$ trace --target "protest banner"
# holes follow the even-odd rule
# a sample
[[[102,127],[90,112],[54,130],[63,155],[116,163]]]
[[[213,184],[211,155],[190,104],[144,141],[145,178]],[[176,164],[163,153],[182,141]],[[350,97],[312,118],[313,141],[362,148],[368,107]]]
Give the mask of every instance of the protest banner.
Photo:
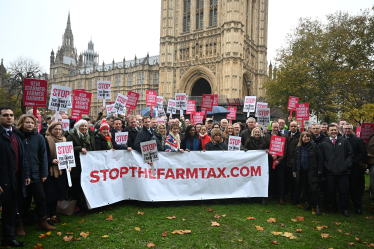
[[[120,93],[118,93],[113,109],[119,114],[124,115],[126,110],[126,103],[128,99],[127,97]]]
[[[146,90],[146,106],[149,106],[150,108],[150,115],[152,118],[153,114],[153,106],[157,106],[157,91]]]
[[[70,126],[70,120],[68,119],[62,119],[62,130],[65,131],[69,131],[70,129],[69,130]]]
[[[59,162],[58,166],[60,171],[61,170],[66,169],[69,187],[73,186],[72,185],[69,169],[76,166],[75,163],[74,151],[73,142],[69,141],[71,142],[65,142],[57,143],[55,144],[57,155],[57,159]]]
[[[108,104],[110,105],[106,105],[107,116],[111,116],[117,113],[116,109],[113,107],[116,105],[112,104]]]
[[[135,110],[137,105],[137,104],[140,94],[135,92],[129,91],[127,95],[126,109],[127,108],[128,108],[128,112],[127,115],[128,115],[131,109]]]
[[[188,101],[186,93],[176,93],[175,96],[176,106],[176,110],[187,110],[187,101]]]
[[[284,152],[285,143],[286,139],[286,137],[275,136],[271,136],[270,148],[269,149],[269,154],[279,156],[283,156]],[[275,164],[276,160],[273,160],[273,164],[272,168],[275,169]]]
[[[97,81],[97,98],[103,100],[103,106],[105,106],[105,99],[111,99],[111,81]]]
[[[228,147],[228,151],[240,151],[241,141],[241,137],[237,136],[229,136],[229,144],[227,145]]]
[[[205,115],[205,119],[207,116],[207,112],[210,111],[210,113],[213,109],[214,96],[210,94],[203,94],[201,106],[201,110],[204,111]]]
[[[259,108],[258,111],[258,118],[257,123],[264,125],[270,125],[270,108]]]
[[[227,115],[227,119],[230,120],[236,120],[237,108],[238,107],[230,107],[230,105],[227,109],[231,112],[228,114]]]
[[[203,112],[195,112],[193,117],[193,121],[194,125],[199,124],[197,123],[203,124],[204,114]]]
[[[245,100],[243,108],[243,112],[247,112],[247,117],[249,117],[250,113],[251,112],[255,112],[256,106],[256,96],[245,96]]]
[[[302,122],[301,125],[301,130],[304,131],[304,122],[305,120],[309,120],[309,103],[297,103],[296,106],[296,120]]]
[[[258,109],[268,108],[268,103],[261,102],[257,102],[256,104],[256,108],[255,117],[258,117]]]
[[[157,124],[165,124],[165,119],[163,118],[157,118]]]
[[[59,111],[67,111],[68,107],[68,101],[70,100],[71,92],[71,88],[63,86],[56,85],[52,85],[51,93],[50,96],[49,105],[48,109],[56,111],[55,119],[56,123],[58,120],[59,114],[58,116]]]
[[[161,96],[157,96],[157,108],[158,112],[162,111],[164,110],[163,105],[163,97]]]
[[[91,151],[80,157],[82,167],[81,178],[81,184],[90,209],[108,205],[122,200],[157,201],[171,201],[239,198],[258,197],[268,197],[268,156],[264,150],[221,152],[223,151],[209,151],[202,153],[198,151],[192,151],[188,153],[175,153],[159,152],[159,161],[154,162],[155,176],[152,175],[150,166],[143,163],[143,156],[136,151],[126,152],[118,150],[114,151]],[[204,162],[202,166],[193,162]]]
[[[72,110],[75,112],[78,112],[82,114],[89,114],[90,110],[92,94],[87,92],[77,91],[79,92],[74,92],[73,101],[73,106]]]
[[[298,103],[299,99],[298,97],[290,96],[289,97],[288,105],[287,109],[290,110],[290,114],[289,119],[293,118],[292,117],[292,111],[296,111],[296,104]]]
[[[176,114],[176,101],[171,99],[169,99],[167,109],[167,113],[170,114]]]
[[[213,106],[218,106],[218,94],[210,94],[213,95],[214,99],[213,100]]]
[[[37,114],[37,107],[46,107],[47,103],[47,86],[48,84],[46,80],[24,78],[23,93],[23,106],[32,106],[33,108],[33,114],[36,118]]]
[[[362,123],[361,126],[361,131],[360,136],[366,144],[368,142],[370,137],[373,132],[374,134],[374,123]]]
[[[361,137],[361,127],[356,127],[356,135],[357,137]]]
[[[128,137],[128,132],[116,132],[115,135],[115,142],[119,145],[127,145]]]

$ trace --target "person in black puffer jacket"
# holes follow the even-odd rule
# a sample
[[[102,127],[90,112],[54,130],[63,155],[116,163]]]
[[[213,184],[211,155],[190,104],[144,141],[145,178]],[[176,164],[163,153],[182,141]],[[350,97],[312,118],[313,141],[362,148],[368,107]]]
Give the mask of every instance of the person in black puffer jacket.
[[[306,200],[307,204],[304,208],[304,210],[311,210],[311,200],[313,197],[314,205],[316,208],[316,215],[321,215],[320,206],[320,201],[319,188],[318,188],[323,167],[323,159],[322,154],[319,148],[311,139],[311,135],[307,132],[303,132],[300,136],[299,142],[294,155],[293,174],[297,181],[296,189],[294,199],[295,203],[299,201],[301,190],[303,190],[303,195]]]
[[[17,128],[21,133],[21,139],[26,152],[27,163],[31,173],[30,172],[31,181],[30,185],[26,187],[27,196],[22,199],[22,216],[26,218],[29,208],[31,207],[32,195],[36,203],[36,210],[39,217],[39,229],[48,231],[55,230],[56,227],[51,226],[47,223],[46,200],[43,183],[47,179],[48,173],[48,162],[46,145],[44,139],[44,137],[37,132],[37,123],[36,118],[32,115],[27,114],[21,116],[20,120],[18,121]]]
[[[113,150],[112,137],[111,133],[109,131],[110,128],[108,124],[105,119],[101,122],[101,125],[99,131],[96,133],[95,138],[95,148],[97,151],[102,150]]]
[[[208,151],[212,151],[214,150],[219,151],[226,150],[228,149],[226,144],[223,141],[222,135],[222,131],[218,128],[216,128],[211,130],[211,140],[210,142],[205,144],[205,150]]]
[[[127,132],[128,132],[128,143],[127,141],[128,150],[131,149],[129,150],[133,149],[134,143],[138,132],[138,128],[136,126],[136,117],[132,115],[127,117],[128,126],[122,131]]]

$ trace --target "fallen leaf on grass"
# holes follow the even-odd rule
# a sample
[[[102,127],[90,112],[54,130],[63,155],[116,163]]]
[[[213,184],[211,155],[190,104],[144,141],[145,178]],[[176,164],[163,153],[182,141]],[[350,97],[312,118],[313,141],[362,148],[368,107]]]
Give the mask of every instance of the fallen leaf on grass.
[[[89,232],[84,233],[86,232],[81,232],[80,235],[81,236],[85,238],[87,238],[87,237],[89,234]]]
[[[102,238],[108,238],[110,236],[106,235],[103,235]]]
[[[57,232],[57,236],[61,236],[62,234],[62,232]]]
[[[296,233],[301,233],[302,231],[302,229],[296,229]]]
[[[374,247],[374,243],[370,243],[370,244],[367,242],[362,242],[368,246],[366,247]]]
[[[64,225],[66,225],[66,223],[61,224]]]
[[[316,212],[314,208],[312,208],[312,214],[316,214]]]
[[[219,228],[220,224],[218,222],[212,221],[211,227],[212,226],[218,226]]]
[[[186,219],[182,219],[182,221],[186,221]]]
[[[374,217],[374,216],[367,216],[366,219],[373,219]]]
[[[297,216],[296,220],[297,219],[299,221],[304,221],[304,217],[301,216]]]
[[[83,223],[84,222],[83,218],[80,222],[79,220],[79,223]]]
[[[313,221],[311,222],[319,224],[319,222],[317,221]]]
[[[271,233],[275,235],[282,235],[284,233],[282,232],[276,232],[272,231]]]
[[[69,235],[73,235],[73,232],[68,232],[65,234]]]
[[[109,221],[113,220],[113,216],[111,215],[110,214],[106,220]]]
[[[273,241],[275,240],[271,241],[272,244],[278,245],[280,244],[276,242],[278,241]]]
[[[342,233],[342,230],[340,229],[335,230],[339,232]]]
[[[220,217],[217,213],[216,215],[215,213],[214,218],[219,219]]]
[[[266,221],[269,223],[275,223],[276,222],[276,218],[270,218]]]
[[[183,230],[182,232],[185,234],[187,234],[191,233],[191,230]]]
[[[144,215],[144,212],[137,211],[139,212],[136,214],[140,215]]]
[[[139,227],[135,227],[136,232],[137,231],[140,231],[142,229]]]
[[[162,233],[162,237],[166,237],[167,236],[167,232],[165,231],[166,232]]]
[[[148,243],[147,246],[149,249],[151,247],[155,247],[155,244],[153,243]]]
[[[49,236],[50,234],[51,236],[51,231],[48,232],[44,234],[39,234],[41,235],[37,237],[41,238],[45,238]]]
[[[51,220],[55,223],[59,223],[59,221],[55,218],[51,218]]]
[[[321,233],[321,237],[324,238],[331,238],[331,236],[327,233]]]
[[[296,222],[297,222],[297,219],[291,219],[291,221]]]
[[[70,241],[81,241],[81,238],[75,238]]]
[[[212,212],[214,210],[210,208],[209,207],[208,212]]]
[[[294,236],[293,233],[286,232],[282,234],[283,237],[287,237],[290,238]]]
[[[299,205],[296,206],[300,208],[303,209],[303,206]]]
[[[32,248],[34,249],[43,249],[41,244],[39,242],[37,245]]]
[[[270,213],[270,211],[266,211],[266,213]]]
[[[241,242],[243,241],[239,239],[238,241]]]
[[[79,226],[77,229],[76,227],[76,230],[80,230]]]
[[[98,213],[101,214],[105,213],[105,211],[104,211],[100,212]]]
[[[349,242],[348,245],[353,246],[355,244],[353,242]]]
[[[173,216],[171,217],[167,217],[167,219],[175,219],[177,217]]]
[[[260,226],[255,225],[256,229],[260,231],[263,231],[265,229]]]
[[[222,217],[226,217],[226,214],[223,214]]]
[[[337,222],[335,222],[334,225],[341,225],[341,223]]]
[[[256,218],[254,217],[246,217],[247,219],[252,220],[256,220]]]
[[[279,226],[283,227],[286,225],[282,224]]]
[[[318,231],[319,231],[325,228],[328,228],[328,226],[317,226],[312,229]]]
[[[69,241],[73,239],[73,236],[68,236],[70,237],[66,236],[65,237],[64,236],[62,240],[65,241]]]
[[[184,234],[182,230],[174,230],[174,231],[170,233],[175,234],[176,234],[176,233],[181,235]]]
[[[348,233],[344,233],[344,235],[350,236],[352,234]]]
[[[356,237],[355,240],[358,242],[362,242],[361,239],[360,239]]]

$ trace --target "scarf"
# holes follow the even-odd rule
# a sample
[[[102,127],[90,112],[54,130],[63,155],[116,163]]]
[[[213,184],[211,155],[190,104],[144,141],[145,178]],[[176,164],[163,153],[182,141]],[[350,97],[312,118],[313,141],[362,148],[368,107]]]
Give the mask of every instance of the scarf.
[[[90,137],[87,130],[86,134],[81,133],[78,129],[77,131],[78,136],[81,140],[82,144],[82,148],[84,148],[88,150],[89,151],[91,150],[91,146]]]
[[[66,138],[64,136],[56,137],[55,137],[51,135],[46,135],[46,138],[48,142],[50,154],[50,158],[55,159],[57,159],[56,147],[55,144],[58,143],[62,142],[66,142]],[[49,168],[50,174],[50,175],[56,177],[54,178],[58,178],[59,175],[62,175],[62,171],[58,169],[58,165],[54,164],[51,164],[53,165]]]
[[[203,140],[205,136],[209,134],[207,133],[204,135],[203,136],[200,132],[199,134],[200,136]]]
[[[180,141],[181,143],[179,134],[175,135],[174,135],[171,131],[170,136],[172,136],[176,142],[178,146],[179,149],[180,147]]]
[[[111,137],[109,136],[104,136],[104,137],[108,144],[108,148],[109,150],[112,149]]]

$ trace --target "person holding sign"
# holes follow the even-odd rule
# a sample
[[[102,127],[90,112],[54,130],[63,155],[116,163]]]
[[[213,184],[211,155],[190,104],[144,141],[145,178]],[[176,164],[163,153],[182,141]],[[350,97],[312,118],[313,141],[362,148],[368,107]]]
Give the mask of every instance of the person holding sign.
[[[74,128],[69,131],[66,138],[67,141],[73,141],[74,153],[76,167],[73,168],[71,172],[72,188],[72,196],[71,196],[73,200],[77,200],[77,206],[87,211],[88,210],[82,188],[81,187],[81,182],[80,180],[81,176],[81,172],[80,153],[87,154],[88,151],[94,151],[96,147],[95,146],[95,135],[94,131],[93,131],[88,128],[88,124],[86,120],[80,119],[74,126]]]
[[[165,124],[161,123],[159,123],[156,128],[155,135],[160,141],[161,143],[161,149],[162,147],[161,151],[165,151],[166,134],[166,128]]]
[[[170,134],[166,137],[165,146],[165,151],[168,152],[182,152],[183,154],[184,150],[182,149],[181,148],[181,142],[179,132],[179,124],[173,123],[170,127]]]
[[[112,128],[110,129],[111,137],[112,140],[111,140],[113,147],[113,149],[118,150],[126,150],[130,151],[133,150],[126,145],[128,144],[118,144],[116,141],[116,133],[120,133],[124,132],[122,128],[123,123],[121,118],[115,118],[114,120],[114,124]]]
[[[311,139],[311,135],[307,132],[302,132],[300,136],[298,145],[294,153],[293,174],[297,181],[296,189],[294,199],[295,202],[298,202],[300,195],[302,189],[303,191],[303,195],[306,201],[306,205],[303,210],[310,210],[312,205],[312,199],[316,211],[316,215],[322,215],[320,208],[320,199],[319,188],[320,176],[322,175],[323,165],[323,157],[321,152],[319,148]]]
[[[63,221],[56,216],[56,210],[58,201],[66,198],[67,190],[67,178],[65,170],[59,170],[58,166],[59,162],[57,158],[56,143],[66,142],[66,138],[61,134],[63,134],[62,125],[57,122],[53,122],[47,129],[45,139],[47,152],[48,162],[48,170],[49,174],[44,184],[44,190],[46,198],[47,223],[54,227],[54,222],[50,219],[54,219],[61,223]],[[71,168],[68,169],[71,171]]]
[[[108,124],[104,118],[101,123],[99,131],[96,133],[95,138],[95,150],[99,151],[100,150],[113,150],[112,137],[111,133],[109,132],[110,128]]]
[[[287,140],[286,142],[283,154],[284,156],[278,156],[269,154],[268,158],[269,168],[269,197],[272,198],[275,196],[278,196],[280,205],[284,205],[284,191],[285,187],[284,172],[284,168],[285,155],[287,155]],[[267,145],[267,149],[271,148],[270,147],[271,137],[273,136],[286,137],[279,132],[279,125],[277,121],[273,121],[271,125],[271,129],[272,129],[270,134],[266,134],[265,139]],[[275,166],[273,169],[273,160]]]
[[[211,137],[208,135],[207,131],[207,127],[205,125],[201,125],[199,136],[201,138],[202,142],[202,147],[204,151],[205,149],[205,145],[211,141]]]
[[[226,124],[226,128],[224,129],[223,136],[224,143],[227,145],[229,145],[229,136],[237,136],[237,134],[235,130],[233,125],[231,124]],[[222,121],[221,122],[222,124]]]
[[[217,151],[224,151],[228,149],[227,145],[223,142],[222,133],[222,131],[218,128],[216,128],[211,130],[211,141],[205,145],[205,150],[208,151],[216,150]]]
[[[192,125],[191,125],[187,127],[185,132],[185,136],[181,141],[181,148],[186,151],[199,151],[203,150],[202,147],[202,142],[200,137],[196,134],[196,130],[194,126]]]
[[[43,136],[37,133],[37,125],[36,118],[32,115],[25,114],[27,115],[22,115],[17,124],[17,128],[21,133],[21,138],[25,149],[25,153],[27,160],[27,164],[30,170],[30,177],[31,181],[30,185],[26,187],[27,196],[22,199],[22,216],[26,217],[32,201],[33,196],[36,203],[36,210],[39,218],[38,221],[39,224],[38,229],[49,231],[57,229],[55,227],[51,226],[47,223],[46,200],[43,184],[47,178],[48,174],[48,163],[46,145]]]
[[[141,148],[140,143],[145,142],[152,140],[156,140],[158,151],[161,151],[162,149],[161,143],[160,140],[158,140],[150,126],[151,126],[150,118],[149,116],[145,116],[143,119],[143,128],[138,132],[135,140],[133,149],[134,149],[140,153],[141,153]]]

